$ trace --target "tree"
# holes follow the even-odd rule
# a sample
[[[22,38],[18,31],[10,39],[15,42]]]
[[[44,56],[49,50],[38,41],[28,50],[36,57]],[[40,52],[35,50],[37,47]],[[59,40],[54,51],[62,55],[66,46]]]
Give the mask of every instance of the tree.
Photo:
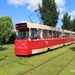
[[[55,27],[57,23],[58,19],[59,11],[58,13],[56,5],[55,0],[42,0],[42,5],[39,4],[39,8],[41,16],[41,18],[44,24],[46,25]]]
[[[71,30],[75,32],[75,19],[71,21]]]
[[[7,40],[6,44],[13,44],[16,37],[16,33],[17,32],[13,31],[12,32],[11,37],[10,35],[8,42]]]
[[[71,15],[70,17],[68,13],[65,13],[62,20],[63,25],[61,27],[62,29],[71,30]]]
[[[0,23],[0,48],[2,45],[2,32],[1,34],[2,25]]]
[[[0,39],[3,40],[4,43],[8,41],[12,33],[13,26],[12,19],[10,16],[3,16],[5,17],[0,17]]]

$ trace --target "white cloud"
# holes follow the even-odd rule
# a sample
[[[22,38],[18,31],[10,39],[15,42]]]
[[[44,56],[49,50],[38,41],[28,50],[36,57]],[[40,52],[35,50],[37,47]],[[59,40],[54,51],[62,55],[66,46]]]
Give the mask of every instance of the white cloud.
[[[74,10],[68,14],[71,15],[71,19],[74,19],[75,17],[75,10]]]
[[[60,13],[59,14],[59,19],[63,19],[63,14],[65,10],[66,10],[64,6],[66,2],[66,0],[55,0],[55,1],[57,5],[57,9],[58,9]]]
[[[64,9],[66,8],[61,8],[59,7],[58,9],[60,13],[66,10]]]
[[[11,4],[12,6],[12,4],[16,6],[28,4],[28,7],[27,8],[31,10],[35,10],[38,9],[38,3],[42,4],[42,0],[7,0],[8,4]]]
[[[75,10],[72,10],[74,11],[67,13],[71,16],[71,20],[73,20],[75,17]],[[62,12],[59,16],[60,19],[62,19],[64,14],[66,13],[63,14]]]
[[[65,2],[65,0],[55,0],[55,1],[58,7],[59,6],[64,6]]]
[[[12,5],[13,3],[15,6],[22,5],[26,4],[27,0],[7,0],[8,4]]]
[[[64,6],[66,1],[64,0],[55,0],[55,1],[57,5],[57,7],[60,12],[60,13],[64,11],[65,11],[65,10]]]
[[[63,18],[63,14],[60,14],[59,17],[59,19],[62,19]]]
[[[38,9],[38,3],[42,4],[42,0],[7,0],[8,4],[17,6],[22,5],[28,4],[27,9],[34,11],[34,10]],[[65,6],[65,0],[55,0],[56,3],[58,8],[57,10],[61,12],[60,13],[64,11],[65,11],[64,4]],[[63,14],[60,14],[59,16],[60,20],[63,16]]]
[[[7,0],[8,4],[12,5],[12,4],[16,6],[28,4],[27,8],[30,10],[34,10],[38,9],[38,3],[42,4],[42,0]],[[65,2],[65,0],[55,0],[55,1],[58,7],[59,6],[64,6]],[[60,8],[60,12],[61,11],[65,9]]]
[[[31,10],[35,10],[38,9],[38,5],[39,3],[42,4],[42,0],[35,0],[37,1],[33,0],[29,0],[28,2],[29,6],[27,8]]]

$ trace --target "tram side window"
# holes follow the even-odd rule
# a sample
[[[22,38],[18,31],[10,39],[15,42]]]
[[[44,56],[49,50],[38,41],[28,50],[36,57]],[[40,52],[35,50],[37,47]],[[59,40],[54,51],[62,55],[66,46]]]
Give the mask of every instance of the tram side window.
[[[74,37],[73,33],[72,35],[71,33],[71,37]]]
[[[65,39],[66,37],[66,32],[65,34]]]
[[[71,34],[71,37],[74,37],[74,34]]]
[[[75,38],[75,34],[73,34],[74,39]]]
[[[67,37],[70,37],[70,33],[69,34],[68,32]]]
[[[52,30],[49,30],[49,38],[52,38]]]
[[[70,33],[65,33],[65,38],[70,37]]]
[[[62,35],[62,32],[59,32],[59,36],[61,39]]]
[[[53,38],[56,38],[56,31],[53,31]]]
[[[61,36],[61,32],[57,31],[57,38],[60,38]]]
[[[27,28],[26,30],[22,30],[18,31],[18,35],[17,35],[16,39],[20,39],[18,40],[22,39],[27,40],[29,37],[29,30]]]
[[[41,39],[42,37],[42,29],[38,29],[38,38]]]
[[[74,37],[75,39],[75,35],[74,33]]]
[[[43,30],[43,37],[44,39],[48,39],[48,30]]]
[[[35,28],[31,28],[31,38],[33,39],[37,39],[37,29]]]
[[[57,38],[59,38],[59,31],[55,32],[57,33]]]

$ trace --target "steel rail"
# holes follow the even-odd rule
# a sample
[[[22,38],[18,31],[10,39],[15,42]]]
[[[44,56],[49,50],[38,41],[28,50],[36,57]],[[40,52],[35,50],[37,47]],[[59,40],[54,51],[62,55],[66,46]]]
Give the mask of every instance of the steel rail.
[[[58,57],[69,51],[69,50],[66,51],[61,53],[55,56],[50,59],[49,59],[42,63],[26,71],[20,74],[21,75],[23,75],[39,67],[45,64]]]
[[[75,55],[63,68],[56,74],[59,75],[60,75],[60,74],[71,62],[75,59]]]

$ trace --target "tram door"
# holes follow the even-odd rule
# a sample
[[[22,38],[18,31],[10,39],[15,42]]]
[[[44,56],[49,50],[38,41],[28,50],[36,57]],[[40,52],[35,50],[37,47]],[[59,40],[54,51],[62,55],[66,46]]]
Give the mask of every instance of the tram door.
[[[31,41],[30,45],[32,49],[37,49],[39,44],[38,40],[37,39],[38,35],[37,37],[37,29],[35,28],[31,28]]]

